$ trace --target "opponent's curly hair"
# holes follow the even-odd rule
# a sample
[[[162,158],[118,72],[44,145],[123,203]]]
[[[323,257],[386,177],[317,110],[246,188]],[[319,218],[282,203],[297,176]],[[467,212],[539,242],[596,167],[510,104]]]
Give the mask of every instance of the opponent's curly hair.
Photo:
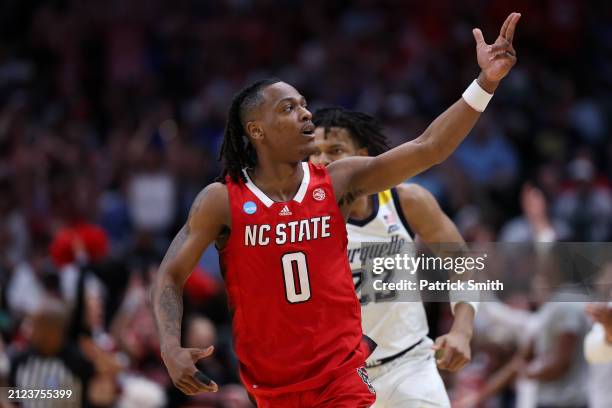
[[[383,128],[379,121],[372,116],[361,112],[347,110],[341,107],[330,107],[328,108],[319,109],[314,113],[313,122],[316,127],[323,127],[327,133],[330,128],[336,127],[346,129],[352,138],[360,148],[367,148],[369,155],[376,156],[388,150],[390,148],[387,137],[382,132]]]

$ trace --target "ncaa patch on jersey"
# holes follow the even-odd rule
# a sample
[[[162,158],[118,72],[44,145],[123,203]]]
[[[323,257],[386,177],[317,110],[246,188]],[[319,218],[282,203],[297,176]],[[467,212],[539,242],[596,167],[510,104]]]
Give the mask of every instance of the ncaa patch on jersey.
[[[313,191],[313,198],[317,201],[323,201],[326,197],[325,191],[321,188],[318,188]]]
[[[257,210],[257,206],[255,202],[251,201],[246,201],[243,206],[243,210],[245,213],[250,215],[255,213]]]
[[[359,375],[363,382],[367,385],[368,389],[372,394],[376,394],[376,392],[370,380],[367,372],[364,366],[357,369],[358,376]]]

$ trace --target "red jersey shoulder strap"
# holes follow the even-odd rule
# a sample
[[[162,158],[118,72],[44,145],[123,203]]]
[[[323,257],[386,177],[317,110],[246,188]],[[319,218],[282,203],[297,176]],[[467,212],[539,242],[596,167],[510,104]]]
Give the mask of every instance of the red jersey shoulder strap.
[[[337,202],[333,188],[332,181],[326,166],[322,165],[317,165],[310,163],[309,164],[312,182],[310,188],[311,190],[322,187],[326,187],[330,194],[333,198],[334,202],[338,203]]]

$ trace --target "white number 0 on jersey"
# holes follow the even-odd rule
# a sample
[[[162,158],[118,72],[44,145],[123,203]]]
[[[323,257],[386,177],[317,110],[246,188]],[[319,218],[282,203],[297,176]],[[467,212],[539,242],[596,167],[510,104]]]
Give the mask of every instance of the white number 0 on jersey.
[[[281,259],[282,261],[283,275],[285,286],[287,301],[291,303],[301,303],[309,300],[311,296],[308,269],[306,259],[306,255],[302,252],[294,252],[284,254]]]

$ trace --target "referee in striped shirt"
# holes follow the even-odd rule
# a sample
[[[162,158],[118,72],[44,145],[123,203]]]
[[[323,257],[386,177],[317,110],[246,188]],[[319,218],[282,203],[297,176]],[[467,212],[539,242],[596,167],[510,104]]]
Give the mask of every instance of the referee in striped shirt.
[[[29,347],[12,359],[9,380],[10,386],[23,390],[29,389],[38,390],[71,390],[73,395],[68,399],[49,399],[25,400],[21,403],[23,407],[42,408],[67,408],[86,407],[87,385],[95,372],[93,364],[84,357],[77,345],[66,338],[67,327],[69,316],[66,306],[60,301],[55,299],[45,299],[32,318],[32,331]]]

